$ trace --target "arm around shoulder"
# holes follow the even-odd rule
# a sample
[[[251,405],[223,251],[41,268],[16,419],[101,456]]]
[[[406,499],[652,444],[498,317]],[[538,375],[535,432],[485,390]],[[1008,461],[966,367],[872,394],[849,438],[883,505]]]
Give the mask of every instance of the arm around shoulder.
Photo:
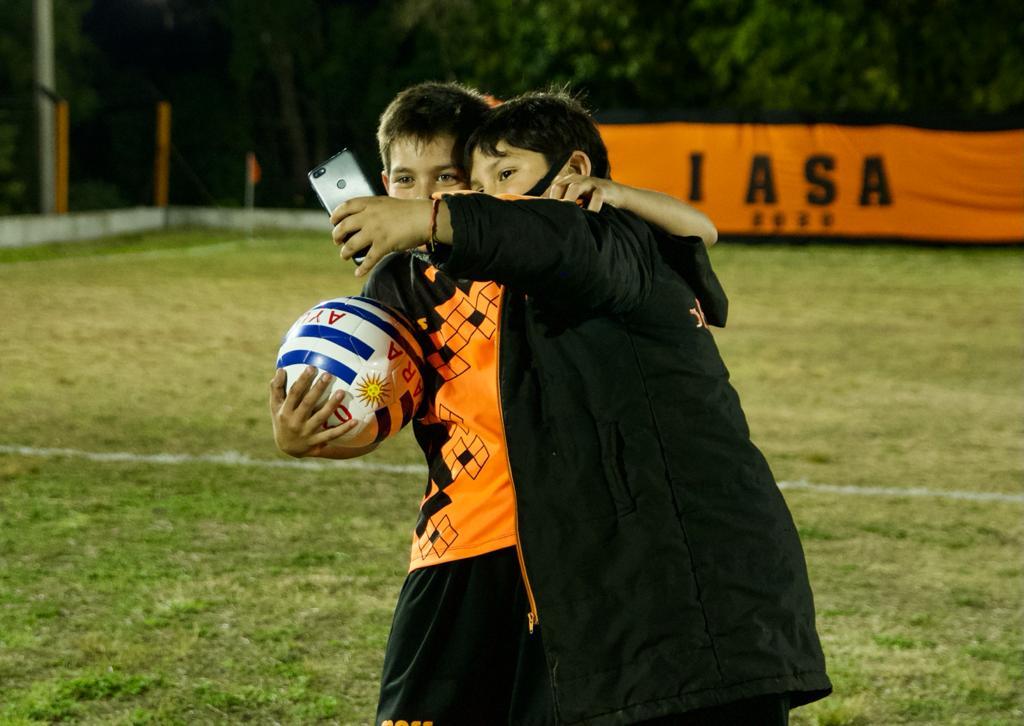
[[[568,308],[605,313],[622,313],[634,308],[647,298],[653,283],[653,271],[658,254],[657,243],[650,227],[635,216],[609,207],[598,213],[583,210],[576,205],[549,199],[525,199],[512,201],[476,194],[446,197],[452,235],[450,247],[444,246],[444,256],[435,263],[450,276],[463,279],[492,280]]]
[[[714,245],[718,239],[718,231],[709,217],[702,212],[672,196],[656,191],[623,185],[622,186],[622,201],[618,206],[633,212],[642,218],[660,227],[675,236],[684,237],[695,236],[700,238],[706,247]]]
[[[664,193],[619,183],[611,179],[573,173],[555,180],[548,193],[551,198],[580,203],[585,202],[588,210],[599,211],[605,203],[630,212],[678,237],[699,237],[707,248],[711,246],[718,240],[718,232],[708,216],[676,198]]]

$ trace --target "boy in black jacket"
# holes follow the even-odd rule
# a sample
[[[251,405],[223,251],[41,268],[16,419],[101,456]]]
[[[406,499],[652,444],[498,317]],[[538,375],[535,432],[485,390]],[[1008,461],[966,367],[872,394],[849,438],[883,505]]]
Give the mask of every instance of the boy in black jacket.
[[[671,258],[673,241],[630,214],[606,207],[598,214],[552,200],[501,201],[482,194],[426,202],[352,200],[333,215],[343,258],[368,247],[371,267],[389,252],[429,244],[433,263],[452,278],[499,282],[506,290],[497,315],[499,400],[511,478],[517,494],[518,538],[532,625],[538,625],[554,703],[551,721],[565,723],[786,724],[788,708],[821,698],[831,690],[815,628],[813,603],[800,544],[788,511],[763,457],[750,441],[745,419],[707,326],[705,313],[716,294],[713,278],[700,255]],[[471,140],[474,187],[497,193],[552,192],[549,181],[569,173],[600,172],[603,146],[595,131],[573,139],[559,119],[588,117],[564,98],[536,93],[496,108]]]

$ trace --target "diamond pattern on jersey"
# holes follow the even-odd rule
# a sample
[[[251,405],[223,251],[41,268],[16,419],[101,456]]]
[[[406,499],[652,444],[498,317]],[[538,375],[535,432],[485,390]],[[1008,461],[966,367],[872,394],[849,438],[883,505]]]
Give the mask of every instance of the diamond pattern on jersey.
[[[497,327],[497,312],[500,289],[497,283],[491,282],[480,288],[472,299],[465,295],[454,295],[434,310],[440,321],[434,330],[427,329],[435,350],[427,356],[428,363],[434,368],[444,381],[449,381],[467,371],[471,365],[460,355],[477,331],[489,340],[495,334]]]
[[[479,475],[490,455],[486,446],[481,437],[463,426],[464,419],[443,405],[438,405],[438,419],[451,423],[450,437],[443,450],[443,459],[450,472],[451,480],[455,480],[464,471],[470,478],[475,479]]]
[[[435,523],[434,519],[430,520],[424,533],[417,542],[422,557],[425,558],[431,554],[441,558],[458,537],[458,533],[452,526],[449,518],[446,514],[439,522]]]

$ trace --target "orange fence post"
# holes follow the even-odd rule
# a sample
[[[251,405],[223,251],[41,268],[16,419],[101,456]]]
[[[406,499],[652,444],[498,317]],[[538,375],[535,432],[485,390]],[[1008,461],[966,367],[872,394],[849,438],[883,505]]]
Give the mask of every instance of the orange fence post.
[[[61,100],[56,103],[55,110],[55,188],[54,211],[60,215],[68,212],[69,160],[69,108],[67,100]]]
[[[167,207],[169,195],[169,175],[171,124],[171,106],[169,102],[163,101],[157,103],[156,142],[154,168],[154,207]]]

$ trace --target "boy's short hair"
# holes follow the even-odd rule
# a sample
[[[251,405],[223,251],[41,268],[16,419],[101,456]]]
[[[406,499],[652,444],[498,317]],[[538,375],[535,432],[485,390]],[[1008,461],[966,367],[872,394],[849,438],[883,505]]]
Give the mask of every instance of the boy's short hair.
[[[490,110],[480,125],[470,137],[466,145],[467,169],[474,149],[490,156],[498,156],[497,144],[503,140],[508,145],[542,153],[550,165],[560,163],[574,150],[584,151],[592,162],[592,176],[606,178],[610,176],[610,166],[606,147],[590,113],[579,100],[562,89],[522,94]]]
[[[377,135],[380,155],[385,171],[389,171],[391,146],[398,139],[411,138],[419,142],[429,142],[441,136],[452,136],[456,144],[456,159],[461,162],[461,151],[470,135],[477,127],[490,107],[484,96],[476,90],[454,82],[424,82],[405,89],[396,96],[381,115]]]

